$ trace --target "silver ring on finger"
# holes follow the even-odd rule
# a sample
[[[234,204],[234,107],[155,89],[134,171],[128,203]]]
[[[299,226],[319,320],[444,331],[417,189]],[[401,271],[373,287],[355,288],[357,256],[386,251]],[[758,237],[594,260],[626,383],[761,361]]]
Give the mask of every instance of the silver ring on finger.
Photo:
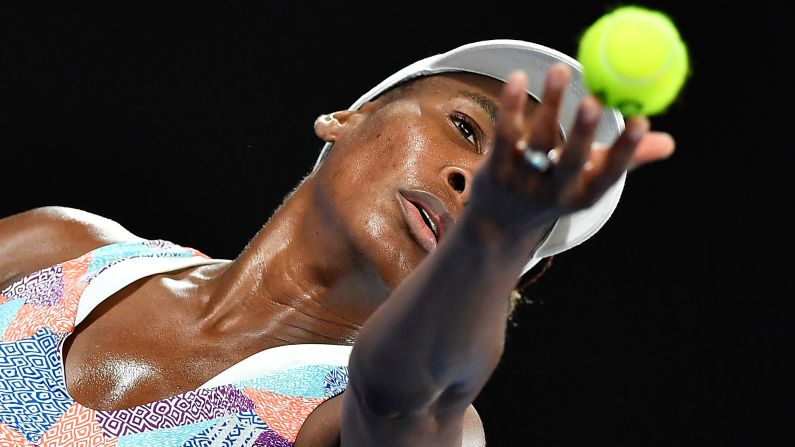
[[[553,164],[553,161],[550,157],[547,152],[534,149],[530,147],[526,147],[523,151],[523,156],[530,168],[540,173],[544,173],[549,171]]]

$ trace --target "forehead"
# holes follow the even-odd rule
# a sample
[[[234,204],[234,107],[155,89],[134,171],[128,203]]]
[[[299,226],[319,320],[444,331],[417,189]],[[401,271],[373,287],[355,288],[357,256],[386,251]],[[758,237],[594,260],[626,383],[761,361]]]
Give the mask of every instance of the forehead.
[[[394,98],[408,96],[420,100],[447,100],[451,98],[463,97],[477,104],[495,118],[499,107],[499,99],[504,82],[487,76],[471,73],[459,72],[430,75],[410,80],[388,92],[387,96]],[[531,112],[539,102],[528,94],[529,100],[527,104],[527,113]]]
[[[436,90],[441,91],[448,89],[467,89],[476,90],[494,97],[496,99],[499,95],[501,89],[504,84],[502,81],[489,77],[472,73],[456,72],[452,73],[444,73],[421,77],[409,82],[414,85],[414,88],[431,92]]]
[[[387,92],[385,96],[427,96],[455,94],[462,91],[471,91],[486,95],[495,102],[499,96],[503,82],[492,78],[476,74],[455,72],[430,75],[417,78],[407,81]]]

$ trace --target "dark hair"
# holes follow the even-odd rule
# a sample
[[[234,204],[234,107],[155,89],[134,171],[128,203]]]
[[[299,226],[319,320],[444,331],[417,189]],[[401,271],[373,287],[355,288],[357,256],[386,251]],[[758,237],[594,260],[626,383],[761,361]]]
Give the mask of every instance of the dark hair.
[[[529,292],[530,286],[538,280],[552,265],[553,255],[542,259],[534,266],[520,277],[515,288],[512,292],[509,302],[509,319],[513,316],[516,309],[520,303],[532,304],[538,301],[532,298]]]

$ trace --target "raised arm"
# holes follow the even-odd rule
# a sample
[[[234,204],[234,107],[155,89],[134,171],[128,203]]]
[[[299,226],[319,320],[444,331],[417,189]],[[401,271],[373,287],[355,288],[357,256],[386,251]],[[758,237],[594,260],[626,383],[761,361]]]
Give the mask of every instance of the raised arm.
[[[632,165],[667,157],[673,148],[671,138],[647,133],[648,121],[639,117],[628,122],[625,131],[608,151],[590,152],[602,106],[592,97],[582,101],[572,134],[565,145],[558,146],[557,116],[564,86],[568,83],[569,70],[558,66],[550,70],[544,99],[529,128],[525,128],[525,75],[515,74],[503,88],[496,143],[475,177],[471,200],[451,233],[421,265],[395,289],[388,300],[366,322],[357,339],[350,360],[350,380],[343,407],[342,446],[461,446],[463,415],[494,371],[503,352],[509,296],[529,255],[537,247],[546,229],[562,215],[590,206]],[[544,174],[533,170],[523,158],[521,149],[528,138],[532,147],[561,147],[560,158],[552,170]]]

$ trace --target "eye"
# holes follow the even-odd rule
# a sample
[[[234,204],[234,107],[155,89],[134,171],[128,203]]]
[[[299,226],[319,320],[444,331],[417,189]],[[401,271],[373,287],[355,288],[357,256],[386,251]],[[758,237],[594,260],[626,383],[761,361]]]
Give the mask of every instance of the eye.
[[[481,138],[480,129],[472,119],[463,114],[457,112],[452,114],[451,119],[454,125],[461,135],[473,145],[477,148],[478,153],[483,153],[480,149],[480,144]]]

